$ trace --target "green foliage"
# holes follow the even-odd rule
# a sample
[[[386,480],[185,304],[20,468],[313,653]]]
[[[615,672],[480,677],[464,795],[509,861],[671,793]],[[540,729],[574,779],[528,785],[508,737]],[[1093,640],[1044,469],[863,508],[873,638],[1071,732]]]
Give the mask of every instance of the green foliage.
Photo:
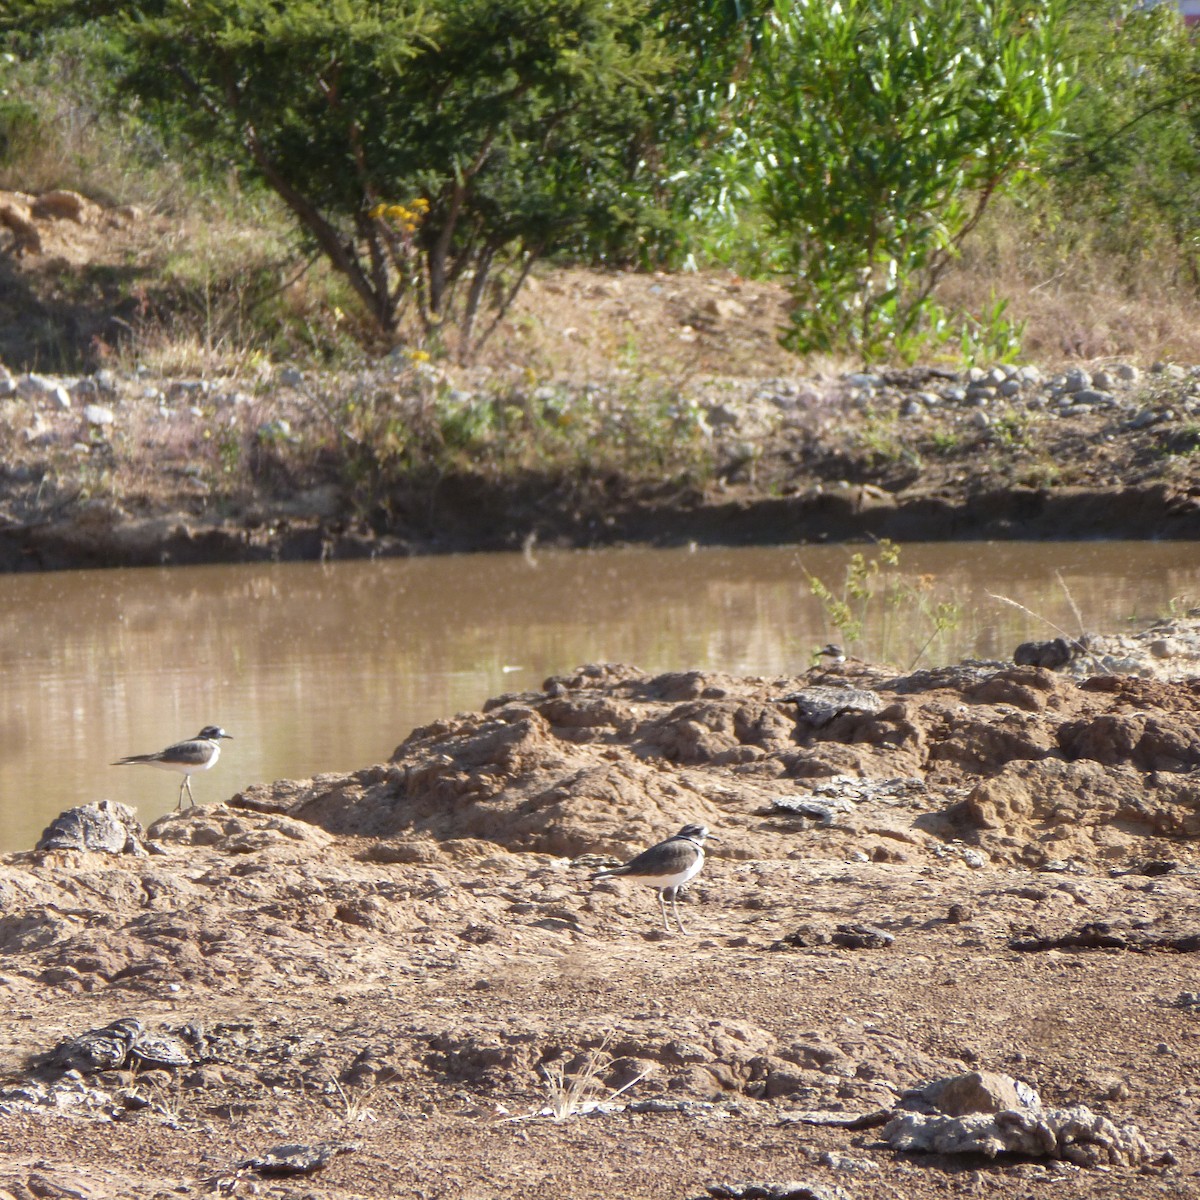
[[[400,391],[352,395],[324,403],[332,439],[331,458],[358,512],[389,511],[395,503],[449,477],[516,480],[572,481],[571,487],[612,474],[634,483],[689,485],[712,475],[708,440],[697,410],[668,393],[600,394],[548,387],[465,396],[444,388],[423,351],[410,352],[410,377]]]
[[[923,643],[917,647],[909,665],[909,670],[922,658],[934,641],[957,628],[962,618],[962,605],[955,599],[938,599],[934,594],[935,580],[925,576],[911,578],[900,569],[901,547],[887,539],[880,539],[871,557],[859,551],[849,555],[841,582],[833,586],[806,571],[805,575],[811,592],[821,602],[829,626],[837,630],[845,647],[850,649],[862,644],[864,629],[868,624],[879,630],[878,656],[886,658],[892,651],[896,615],[902,610],[919,613],[929,631]]]
[[[1026,321],[1014,321],[1007,316],[1008,300],[996,297],[993,290],[990,304],[977,315],[969,313],[960,314],[959,355],[965,363],[975,365],[1013,362],[1020,354]]]
[[[0,184],[32,191],[75,186],[98,198],[193,214],[201,185],[232,212],[241,199],[266,211],[263,184],[278,197],[257,255],[165,267],[157,275],[175,291],[159,311],[200,313],[206,342],[220,347],[243,336],[293,350],[300,338],[319,356],[413,332],[428,349],[467,354],[492,333],[539,255],[646,266],[724,263],[743,273],[786,277],[795,301],[784,341],[795,350],[906,358],[937,349],[978,364],[1014,359],[1025,329],[986,282],[962,311],[939,305],[937,283],[999,194],[1017,216],[1022,275],[1045,281],[1111,251],[1168,285],[1200,290],[1200,45],[1169,3],[1146,9],[1136,0],[693,0],[207,0],[203,1],[11,0],[1,5]],[[334,270],[313,270],[280,298],[301,259],[281,234],[284,205],[310,259],[321,254]]]
[[[5,167],[29,152],[44,134],[35,106],[20,99],[12,99],[0,93],[0,167]]]
[[[1200,288],[1200,40],[1185,27],[1173,3],[1149,7],[1133,0],[1072,0],[1068,16],[1069,36],[1077,61],[1078,92],[1066,110],[1065,135],[1047,174],[1045,192],[1031,198],[1030,222],[1041,224],[1044,238],[1060,246],[1063,259],[1099,248],[1120,255],[1133,265],[1150,264],[1162,284],[1181,283]]]
[[[720,262],[747,274],[771,274],[778,266],[778,244],[766,231],[758,206],[759,185],[747,130],[738,119],[738,97],[753,94],[757,87],[756,68],[764,24],[771,10],[771,0],[661,0],[655,11],[664,39],[679,52],[681,65],[652,99],[654,154],[662,165],[665,185],[659,192],[668,217],[656,241],[646,246],[658,260],[691,266]]]
[[[754,130],[766,216],[786,245],[795,304],[786,344],[799,351],[853,351],[867,359],[893,351],[912,358],[941,319],[930,292],[997,191],[1012,184],[1040,153],[1071,91],[1064,62],[1059,0],[1035,8],[1016,0],[778,0],[764,43],[761,82],[748,115]]]
[[[380,330],[396,330],[403,305],[412,303],[429,333],[455,322],[464,352],[473,341],[475,316],[485,304],[503,313],[536,256],[592,247],[645,220],[636,183],[648,168],[637,146],[648,130],[647,95],[671,67],[671,57],[648,23],[651,0],[343,0],[333,5],[320,0],[216,0],[196,5],[156,0],[132,7],[103,0],[25,0],[16,6],[27,21],[93,22],[118,44],[118,83],[172,139],[183,139],[216,161],[236,162],[279,194],[308,238],[348,280]],[[399,211],[420,213],[418,222],[394,216]]]

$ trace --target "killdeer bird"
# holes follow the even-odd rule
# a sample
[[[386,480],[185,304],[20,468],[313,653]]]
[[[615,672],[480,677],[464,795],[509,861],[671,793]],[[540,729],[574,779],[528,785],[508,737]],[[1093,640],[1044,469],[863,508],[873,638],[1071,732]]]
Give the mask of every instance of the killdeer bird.
[[[204,727],[193,739],[174,744],[157,753],[125,757],[111,765],[128,765],[143,764],[166,770],[180,772],[183,776],[177,809],[181,809],[185,789],[193,807],[195,802],[190,789],[190,776],[195,773],[212,768],[220,757],[219,740],[232,737],[219,727],[210,725]]]
[[[591,876],[591,880],[609,877],[629,877],[650,885],[657,890],[665,931],[671,933],[667,918],[665,899],[669,891],[675,919],[681,933],[687,933],[677,910],[677,897],[680,888],[698,874],[704,863],[704,840],[711,836],[706,826],[699,824],[687,824],[674,836],[647,849],[622,866],[600,870]]]

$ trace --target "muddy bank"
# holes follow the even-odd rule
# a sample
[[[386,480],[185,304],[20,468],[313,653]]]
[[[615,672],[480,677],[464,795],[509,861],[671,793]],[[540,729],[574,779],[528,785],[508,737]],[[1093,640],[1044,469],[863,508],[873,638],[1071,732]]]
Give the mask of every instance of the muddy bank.
[[[268,783],[140,828],[133,812],[108,804],[87,827],[114,822],[107,852],[71,849],[67,825],[49,847],[0,861],[0,992],[11,1015],[0,1053],[0,1118],[21,1128],[20,1145],[0,1154],[0,1186],[15,1196],[149,1197],[179,1191],[343,1197],[672,1196],[942,1197],[949,1192],[1012,1194],[1052,1182],[1057,1194],[1084,1198],[1200,1195],[1195,1079],[1200,1060],[1194,956],[1200,949],[1200,624],[1176,620],[1135,635],[1021,652],[1059,668],[976,662],[907,674],[852,661],[778,680],[595,664],[408,733],[389,761],[343,775]],[[680,901],[692,937],[664,933],[650,888],[592,873],[695,820],[712,828],[708,862]]]
[[[268,369],[254,382],[124,376],[107,369],[78,379],[0,373],[0,421],[10,435],[0,475],[0,570],[354,558],[545,545],[589,547],[626,543],[772,544],[886,537],[894,540],[1123,538],[1188,539],[1200,536],[1199,372],[1165,365],[1145,375],[1129,364],[1049,373],[1031,367],[750,378],[711,376],[671,384],[612,371],[593,382],[529,385],[488,369],[457,374],[401,357],[352,374],[307,376],[294,368]]]
[[[845,486],[798,497],[721,500],[698,496],[667,505],[627,498],[596,512],[569,511],[553,487],[541,497],[470,486],[467,500],[430,505],[419,521],[395,523],[390,531],[346,527],[345,522],[281,516],[268,522],[228,520],[210,522],[183,513],[122,521],[93,513],[51,522],[0,528],[0,571],[11,572],[82,568],[344,560],[440,553],[519,549],[533,545],[581,549],[618,545],[764,545],[888,538],[897,541],[1044,540],[1190,540],[1200,538],[1200,493],[1164,484],[1138,488],[1036,490],[1019,488],[958,497],[917,491],[893,496],[865,486]]]

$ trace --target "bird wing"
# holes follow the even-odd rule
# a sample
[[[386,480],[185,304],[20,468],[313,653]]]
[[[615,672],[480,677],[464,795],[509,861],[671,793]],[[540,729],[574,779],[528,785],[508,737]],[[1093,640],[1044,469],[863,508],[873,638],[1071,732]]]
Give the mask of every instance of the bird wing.
[[[643,875],[668,875],[684,870],[695,860],[698,848],[693,842],[683,839],[669,839],[644,851],[622,867],[613,869],[612,874]]]

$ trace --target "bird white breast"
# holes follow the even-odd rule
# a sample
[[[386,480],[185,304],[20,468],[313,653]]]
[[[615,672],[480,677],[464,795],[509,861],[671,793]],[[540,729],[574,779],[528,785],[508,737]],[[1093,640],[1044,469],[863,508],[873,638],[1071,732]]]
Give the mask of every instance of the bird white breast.
[[[684,870],[656,876],[648,875],[640,875],[633,877],[638,881],[659,889],[681,886],[689,881],[699,873],[704,863],[704,854],[702,849],[698,848],[698,852],[694,861]]]

